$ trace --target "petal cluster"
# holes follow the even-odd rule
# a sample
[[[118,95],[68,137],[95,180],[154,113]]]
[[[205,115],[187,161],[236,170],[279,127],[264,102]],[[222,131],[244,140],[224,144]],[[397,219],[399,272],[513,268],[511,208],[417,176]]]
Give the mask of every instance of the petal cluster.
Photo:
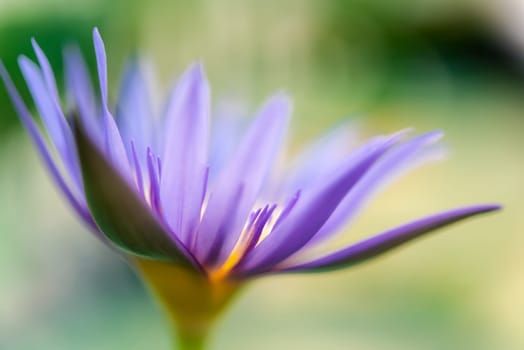
[[[96,28],[93,34],[99,87],[95,88],[78,47],[65,50],[66,104],[62,103],[51,66],[37,43],[32,41],[38,63],[22,56],[18,62],[43,125],[42,130],[23,101],[4,67],[0,64],[0,73],[22,122],[51,175],[71,206],[98,237],[109,245],[129,254],[178,264],[215,279],[242,278],[269,273],[313,271],[346,267],[376,256],[424,234],[471,216],[499,209],[498,205],[478,205],[446,211],[389,230],[326,255],[306,259],[304,253],[331,238],[350,222],[372,195],[394,177],[426,159],[442,136],[440,130],[412,137],[408,131],[375,137],[346,154],[343,145],[350,139],[347,126],[342,126],[308,148],[289,165],[284,175],[275,176],[275,162],[281,153],[292,107],[288,97],[280,93],[268,99],[239,139],[227,160],[213,158],[214,152],[210,152],[210,139],[217,139],[220,144],[231,144],[230,133],[218,132],[211,125],[211,99],[210,88],[201,63],[193,64],[174,85],[163,108],[156,108],[143,66],[138,62],[131,62],[125,71],[115,109],[109,106],[106,56],[103,42]]]

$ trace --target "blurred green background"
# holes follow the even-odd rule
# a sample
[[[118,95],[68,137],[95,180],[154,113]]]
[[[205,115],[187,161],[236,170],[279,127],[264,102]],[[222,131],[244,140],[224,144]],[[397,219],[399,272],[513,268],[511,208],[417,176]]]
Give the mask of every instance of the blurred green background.
[[[90,37],[92,26],[99,26],[108,48],[110,81],[114,99],[125,58],[139,50],[157,64],[162,90],[194,59],[203,59],[213,87],[215,102],[239,96],[251,111],[274,90],[283,88],[294,97],[293,145],[301,145],[348,117],[357,119],[369,135],[412,126],[421,131],[444,128],[451,157],[445,162],[427,166],[404,177],[380,195],[349,230],[344,240],[353,240],[431,212],[475,202],[499,202],[505,206],[504,212],[461,224],[354,270],[317,275],[271,277],[254,282],[225,316],[213,341],[213,349],[436,349],[524,349],[524,214],[524,39],[524,4],[518,0],[325,0],[256,1],[224,0],[171,1],[165,0],[70,1],[60,0],[1,0],[0,5],[0,56],[20,87],[24,86],[15,63],[19,53],[31,54],[30,39],[33,35],[49,56],[60,79],[62,46],[78,41],[92,66],[94,62]],[[87,233],[64,203],[40,165],[28,139],[20,127],[4,89],[0,90],[0,349],[18,350],[75,349],[168,349],[170,340],[161,314],[129,267]]]

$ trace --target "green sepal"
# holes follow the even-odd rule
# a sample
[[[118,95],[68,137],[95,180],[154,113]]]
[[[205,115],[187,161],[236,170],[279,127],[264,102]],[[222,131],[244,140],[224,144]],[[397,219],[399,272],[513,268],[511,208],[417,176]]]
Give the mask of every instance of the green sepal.
[[[118,247],[128,253],[144,257],[172,262],[183,266],[192,267],[196,270],[202,271],[200,265],[177,238],[172,235],[160,220],[151,210],[146,203],[110,163],[81,127],[78,120],[74,120],[74,132],[82,174],[87,203],[97,225],[104,235]]]

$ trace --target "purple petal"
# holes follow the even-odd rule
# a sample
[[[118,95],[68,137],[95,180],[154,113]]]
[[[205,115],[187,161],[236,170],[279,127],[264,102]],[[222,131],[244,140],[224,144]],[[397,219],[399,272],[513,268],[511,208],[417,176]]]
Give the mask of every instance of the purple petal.
[[[136,148],[133,141],[132,140],[130,141],[131,147],[130,145],[131,151],[131,157],[133,161],[133,165],[135,176],[135,182],[137,186],[138,190],[141,195],[145,195],[144,188],[144,183],[142,173],[142,167],[138,159],[137,153],[136,152]]]
[[[143,168],[145,166],[147,157],[147,147],[151,147],[155,151],[158,149],[154,143],[153,132],[154,119],[147,80],[144,74],[143,70],[138,61],[135,60],[128,64],[125,70],[121,84],[116,113],[116,120],[125,145],[128,145],[128,154],[131,154],[130,141],[133,140],[138,159]]]
[[[115,121],[109,110],[108,102],[107,83],[107,64],[104,44],[98,30],[95,28],[93,32],[93,38],[95,49],[102,103],[104,138],[104,145],[105,152],[109,159],[121,173],[123,176],[129,176],[130,170],[130,165],[123,142]]]
[[[105,242],[105,237],[100,233],[93,220],[82,198],[77,196],[73,193],[58,169],[39,130],[30,113],[14,85],[2,62],[0,60],[0,73],[11,99],[23,125],[27,131],[37,151],[42,159],[52,178],[66,198],[70,205],[83,220],[100,239]]]
[[[347,123],[333,129],[313,143],[307,146],[293,162],[291,166],[284,185],[286,192],[293,192],[301,188],[307,188],[320,178],[330,174],[346,159],[349,151],[357,146],[356,142],[359,140],[357,126]]]
[[[336,233],[341,231],[341,227],[350,221],[355,215],[366,201],[387,181],[399,173],[399,171],[413,161],[418,160],[416,156],[426,148],[440,139],[443,135],[441,131],[435,131],[420,136],[406,142],[393,149],[382,157],[359,182],[344,199],[326,222],[321,229],[308,244],[314,244],[331,237]]]
[[[75,137],[77,144],[84,181],[84,186],[89,207],[94,218],[103,233],[114,243],[123,250],[136,255],[165,260],[200,270],[200,266],[190,253],[178,239],[167,230],[159,217],[155,215],[137,193],[102,154],[77,123],[75,123]]]
[[[73,45],[64,51],[64,57],[66,84],[69,102],[69,110],[77,110],[83,126],[93,140],[97,141],[97,144],[102,144],[100,137],[101,128],[98,110],[88,69],[79,48]]]
[[[96,27],[93,31],[93,41],[95,50],[99,81],[99,85],[103,106],[108,106],[107,73],[107,63],[105,47],[104,43],[99,32]]]
[[[20,55],[19,64],[40,115],[52,142],[57,150],[69,174],[73,180],[75,185],[75,189],[78,193],[82,193],[82,183],[78,161],[78,159],[75,153],[75,148],[71,130],[58,103],[56,92],[56,85],[53,87],[54,78],[47,76],[53,73],[47,72],[45,82],[40,71],[36,65],[26,57]]]
[[[228,257],[238,240],[247,219],[272,166],[283,139],[291,110],[290,100],[286,96],[278,95],[268,100],[261,109],[257,117],[242,140],[236,152],[220,175],[215,184],[202,220],[197,240],[196,253],[205,262],[210,250],[219,248],[219,252],[215,263],[220,264]],[[229,203],[233,200],[238,201],[233,212],[225,203]],[[242,196],[235,198],[238,190],[242,186]],[[229,223],[224,227],[225,222]]]
[[[210,176],[211,183],[216,182],[217,178],[232,157],[238,146],[243,134],[246,132],[248,121],[242,107],[231,102],[221,100],[216,103],[213,114],[213,120],[211,132],[209,161],[210,169],[213,170]]]
[[[337,269],[350,266],[364,261],[386,252],[420,236],[472,216],[501,209],[499,205],[479,205],[477,206],[460,208],[433,215],[392,229],[352,245],[346,248],[318,259],[302,264],[279,268],[278,271],[285,272],[290,272],[294,271],[299,272],[316,271]]]
[[[201,64],[194,64],[183,75],[179,81],[171,97],[166,110],[165,133],[166,144],[162,160],[163,166],[160,186],[161,200],[163,213],[171,228],[185,243],[189,242],[200,221],[201,210],[202,186],[207,170],[207,162],[209,131],[210,103],[210,89]]]
[[[210,250],[203,258],[199,257],[199,261],[208,266],[217,266],[220,258],[221,249],[223,245],[221,239],[231,233],[230,228],[234,219],[234,215],[230,215],[225,217],[223,221],[219,223],[215,236],[210,238]],[[227,202],[222,203],[226,211],[234,213],[237,212],[244,192],[244,187],[242,183],[236,190],[233,196],[231,196]],[[198,241],[194,243],[198,248]],[[201,237],[199,234],[196,239]]]
[[[261,211],[256,214],[250,227],[249,234],[245,239],[245,247],[244,256],[254,249],[257,243],[258,243],[263,232],[263,230],[267,223],[270,219],[273,213],[277,206],[275,205],[271,206],[267,205]]]
[[[147,150],[147,166],[150,186],[149,191],[150,202],[152,207],[157,213],[161,213],[160,204],[160,190],[159,186],[160,178],[159,176],[160,170],[159,168],[155,167],[154,156],[149,147]]]
[[[351,156],[349,160],[331,180],[322,184],[313,190],[304,193],[294,209],[282,223],[253,249],[246,257],[243,264],[237,266],[237,271],[249,271],[249,273],[257,273],[269,270],[276,264],[280,262],[301,248],[315,235],[349,191],[362,177],[369,169],[392,145],[396,140],[397,136],[378,141],[364,146]]]
[[[51,96],[55,101],[59,101],[59,96],[55,78],[53,73],[52,68],[47,58],[44,53],[39,46],[34,38],[32,38],[31,41],[34,50],[41,68],[48,88]]]
[[[289,199],[285,206],[284,206],[282,211],[278,217],[277,221],[275,223],[274,228],[278,227],[287,217],[296,205],[300,197],[301,193],[300,189]]]

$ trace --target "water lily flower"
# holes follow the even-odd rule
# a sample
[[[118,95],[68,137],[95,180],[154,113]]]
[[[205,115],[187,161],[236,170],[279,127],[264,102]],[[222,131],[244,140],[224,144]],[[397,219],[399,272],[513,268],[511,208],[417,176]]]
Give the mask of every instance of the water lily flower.
[[[290,99],[281,93],[268,99],[237,143],[226,162],[210,159],[210,139],[218,140],[216,148],[231,141],[228,133],[210,133],[210,89],[201,63],[193,64],[176,83],[161,114],[155,111],[143,72],[138,64],[131,64],[124,76],[121,90],[115,109],[110,108],[108,99],[106,56],[103,42],[96,28],[93,33],[99,87],[96,93],[79,49],[70,49],[65,52],[66,104],[63,108],[50,62],[33,39],[37,63],[21,55],[19,64],[46,133],[46,137],[17,91],[4,67],[0,64],[0,73],[22,122],[50,174],[73,209],[97,237],[129,260],[143,276],[166,309],[178,333],[178,342],[182,349],[203,349],[206,335],[214,320],[238,289],[254,277],[272,274],[311,272],[346,268],[386,252],[420,236],[469,217],[499,209],[497,205],[475,205],[446,211],[407,223],[329,253],[313,254],[315,248],[333,238],[350,222],[373,193],[399,172],[422,160],[443,134],[439,130],[412,137],[408,131],[375,137],[348,154],[341,154],[340,142],[346,135],[339,130],[331,133],[300,155],[284,176],[274,177],[275,160],[281,153],[291,108]]]

